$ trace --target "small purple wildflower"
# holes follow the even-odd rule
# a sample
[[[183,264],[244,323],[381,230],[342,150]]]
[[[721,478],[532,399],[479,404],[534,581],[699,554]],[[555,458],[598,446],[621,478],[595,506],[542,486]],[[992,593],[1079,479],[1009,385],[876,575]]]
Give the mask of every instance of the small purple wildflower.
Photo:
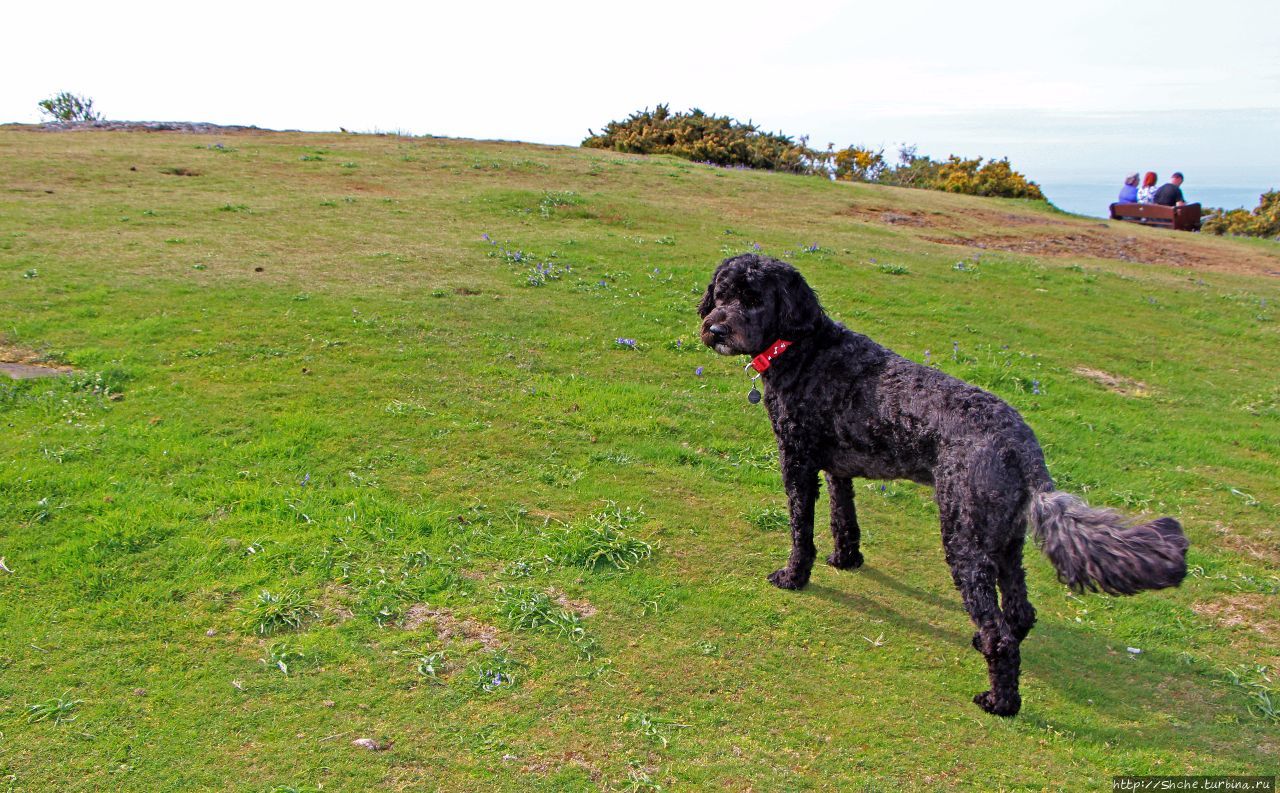
[[[676,346],[677,350],[682,348],[682,343],[683,343],[682,339],[678,339],[676,342]]]
[[[620,337],[615,340],[618,345],[627,347],[631,349],[636,349],[637,341],[633,338],[624,338]]]
[[[759,243],[753,242],[752,245],[752,249],[755,251],[761,251],[762,247]]]
[[[299,485],[305,487],[309,483],[310,475],[308,471],[304,476]]]
[[[481,239],[486,242],[492,245],[495,244],[488,233],[482,233]]]
[[[703,375],[704,367],[699,365],[695,370],[694,374],[699,377]]]
[[[1035,395],[1041,395],[1041,391],[1039,382],[1037,379],[1033,379],[1032,384],[1032,393]]]
[[[924,352],[924,361],[925,365],[930,365],[930,350],[926,349]]]
[[[818,251],[819,247],[818,243],[814,242],[803,250],[808,251],[806,252],[814,253]]]

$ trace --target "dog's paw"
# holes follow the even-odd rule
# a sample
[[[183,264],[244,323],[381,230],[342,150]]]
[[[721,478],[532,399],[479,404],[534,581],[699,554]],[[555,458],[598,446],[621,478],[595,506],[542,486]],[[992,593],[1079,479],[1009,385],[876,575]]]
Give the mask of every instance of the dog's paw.
[[[827,564],[838,569],[847,570],[857,569],[863,565],[864,561],[863,555],[858,551],[844,553],[834,552],[828,556],[826,560]]]
[[[1019,712],[1021,704],[1021,696],[1015,693],[1010,697],[998,697],[991,691],[986,691],[975,696],[973,701],[983,710],[991,714],[1003,717],[1012,717]]]
[[[808,582],[808,575],[802,577],[794,574],[787,568],[782,568],[771,573],[768,577],[769,582],[778,587],[783,589],[796,590],[803,588]]]

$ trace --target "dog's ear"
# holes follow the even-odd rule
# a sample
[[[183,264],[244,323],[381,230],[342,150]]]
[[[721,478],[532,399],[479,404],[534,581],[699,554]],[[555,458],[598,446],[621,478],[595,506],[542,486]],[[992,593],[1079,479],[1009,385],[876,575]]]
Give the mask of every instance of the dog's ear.
[[[779,338],[794,340],[810,334],[817,329],[823,319],[823,310],[815,293],[798,271],[789,267],[778,285],[778,299],[777,332]]]
[[[713,296],[715,283],[714,275],[698,305],[698,313],[700,318],[704,318],[711,312],[715,305]]]

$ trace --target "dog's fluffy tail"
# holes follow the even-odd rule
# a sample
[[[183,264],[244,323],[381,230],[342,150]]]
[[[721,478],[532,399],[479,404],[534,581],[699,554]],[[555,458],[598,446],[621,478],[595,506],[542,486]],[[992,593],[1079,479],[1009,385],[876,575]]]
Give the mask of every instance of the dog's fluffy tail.
[[[1050,488],[1032,493],[1028,512],[1036,541],[1058,572],[1058,579],[1078,591],[1103,591],[1112,595],[1131,595],[1143,590],[1178,586],[1186,575],[1185,555],[1189,544],[1177,519],[1166,517],[1135,526],[1114,510],[1090,507],[1079,497]]]

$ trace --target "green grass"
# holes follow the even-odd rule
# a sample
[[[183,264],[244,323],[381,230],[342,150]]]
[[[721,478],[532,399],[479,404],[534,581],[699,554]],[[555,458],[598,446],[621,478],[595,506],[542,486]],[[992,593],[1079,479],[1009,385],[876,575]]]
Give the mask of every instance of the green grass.
[[[49,133],[0,127],[0,343],[77,367],[75,377],[0,383],[0,789],[507,790],[1106,788],[1113,774],[1274,773],[1279,748],[1274,725],[1280,586],[1280,414],[1277,246],[1101,225],[1029,204],[738,171],[590,150],[386,135]],[[695,305],[717,260],[756,247],[800,265],[834,317],[909,356],[991,389],[1019,409],[1039,435],[1058,483],[1104,505],[1177,515],[1192,537],[1191,574],[1180,589],[1124,599],[1070,595],[1034,549],[1025,556],[1039,622],[1023,647],[1023,713],[1012,721],[983,716],[969,701],[987,682],[942,555],[930,489],[907,483],[855,483],[867,565],[847,574],[820,565],[806,591],[780,592],[763,579],[788,553],[776,453],[764,409],[747,404],[742,362],[716,357],[697,343]],[[1088,254],[1037,255],[947,244],[977,236],[1028,239],[1070,235],[1172,247],[1193,266],[1146,264]],[[393,747],[377,752],[350,745],[360,737]]]

